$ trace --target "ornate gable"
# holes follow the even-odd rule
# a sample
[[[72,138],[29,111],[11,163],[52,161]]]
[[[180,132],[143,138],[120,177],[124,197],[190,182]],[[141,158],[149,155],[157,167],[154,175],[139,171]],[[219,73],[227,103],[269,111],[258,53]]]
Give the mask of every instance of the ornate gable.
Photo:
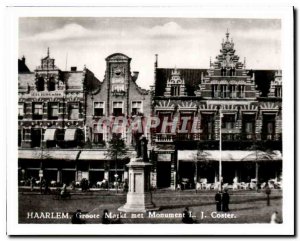
[[[167,85],[165,91],[164,96],[168,97],[171,96],[185,96],[187,95],[185,86],[185,82],[183,78],[181,78],[181,75],[179,70],[175,67],[173,71],[171,73],[171,79],[170,77],[167,81]]]

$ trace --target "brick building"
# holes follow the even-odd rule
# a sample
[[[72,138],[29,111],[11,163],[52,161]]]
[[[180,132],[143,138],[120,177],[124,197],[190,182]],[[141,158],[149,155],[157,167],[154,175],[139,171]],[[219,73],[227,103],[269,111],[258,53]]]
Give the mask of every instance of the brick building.
[[[138,116],[142,119],[150,114],[150,101],[151,97],[149,91],[140,88],[136,83],[138,72],[131,72],[130,67],[131,58],[123,54],[113,54],[106,58],[107,66],[103,82],[99,81],[90,70],[85,67],[81,72],[74,67],[69,71],[62,71],[55,64],[55,60],[51,58],[48,50],[47,56],[41,60],[41,64],[31,73],[26,65],[25,58],[18,60],[19,68],[19,105],[18,109],[19,125],[18,139],[19,149],[19,179],[26,179],[32,176],[38,179],[42,176],[48,180],[67,183],[85,178],[93,185],[105,178],[111,182],[115,181],[115,175],[118,174],[118,179],[124,181],[127,177],[126,164],[129,160],[127,155],[116,162],[107,156],[108,141],[113,137],[112,126],[108,125],[104,132],[100,132],[98,125],[101,118],[106,117],[114,122],[115,118],[123,116],[129,121]],[[121,133],[117,133],[126,143],[130,151],[134,150],[137,140],[143,135],[148,135],[145,131],[139,132],[129,132],[124,128]]]
[[[241,62],[235,52],[233,40],[229,40],[229,32],[221,45],[220,53],[214,62],[210,61],[210,69],[173,69],[159,68],[157,58],[155,64],[155,84],[153,88],[153,113],[161,120],[165,119],[175,123],[175,133],[170,127],[162,131],[161,125],[152,131],[152,158],[153,166],[152,184],[160,188],[168,187],[175,188],[179,183],[187,187],[195,187],[195,183],[205,180],[209,183],[216,183],[219,179],[219,160],[222,159],[222,173],[223,183],[232,184],[233,179],[243,182],[248,182],[255,178],[260,182],[264,182],[270,179],[280,179],[282,170],[282,117],[281,113],[282,99],[282,83],[280,70],[257,70],[247,69],[245,61]],[[183,125],[186,131],[181,133]]]
[[[90,70],[85,67],[82,71],[78,71],[76,67],[71,67],[71,71],[61,71],[55,64],[55,59],[51,58],[48,48],[47,56],[41,60],[41,64],[32,72],[27,68],[24,57],[19,61],[18,90],[18,124],[19,166],[20,174],[23,178],[33,176],[38,179],[41,169],[43,175],[49,179],[61,182],[68,182],[78,179],[78,175],[76,163],[79,153],[79,148],[84,146],[85,138],[86,100],[88,92],[92,91],[99,85],[99,81]]]
[[[91,92],[88,96],[87,103],[87,116],[86,121],[88,128],[87,135],[92,147],[92,149],[81,154],[80,158],[90,165],[89,179],[93,182],[105,179],[111,182],[115,179],[115,174],[121,180],[127,179],[127,173],[125,164],[130,160],[125,157],[117,162],[110,160],[106,155],[106,150],[108,146],[108,141],[115,135],[119,135],[125,142],[129,149],[129,152],[133,151],[137,142],[141,135],[145,135],[149,137],[149,133],[146,133],[146,129],[141,132],[128,131],[128,128],[124,128],[119,132],[114,132],[113,128],[120,124],[115,122],[116,118],[123,117],[129,122],[138,116],[143,120],[145,117],[150,116],[151,109],[150,106],[151,97],[150,92],[139,87],[136,82],[139,72],[131,72],[130,64],[132,59],[122,53],[116,53],[106,57],[106,69],[104,79],[98,87],[96,91]],[[112,125],[99,126],[103,122],[99,122],[102,118],[106,118],[110,120]]]

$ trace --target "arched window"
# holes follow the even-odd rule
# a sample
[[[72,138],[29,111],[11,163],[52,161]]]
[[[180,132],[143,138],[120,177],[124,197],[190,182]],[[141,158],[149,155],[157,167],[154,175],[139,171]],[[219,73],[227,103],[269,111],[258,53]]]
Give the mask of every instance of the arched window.
[[[39,77],[36,83],[37,92],[38,91],[44,91],[45,87],[44,86],[45,82],[43,77]]]
[[[52,76],[48,81],[48,91],[54,91],[55,89],[55,80]]]

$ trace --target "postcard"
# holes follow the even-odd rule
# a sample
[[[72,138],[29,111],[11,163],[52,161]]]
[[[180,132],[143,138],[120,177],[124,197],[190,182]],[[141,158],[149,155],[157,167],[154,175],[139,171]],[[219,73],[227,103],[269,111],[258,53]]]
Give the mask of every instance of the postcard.
[[[7,8],[7,39],[8,73],[6,99],[8,108],[7,113],[7,231],[9,235],[267,235],[294,235],[294,118],[293,7],[240,6],[150,7],[16,7]]]

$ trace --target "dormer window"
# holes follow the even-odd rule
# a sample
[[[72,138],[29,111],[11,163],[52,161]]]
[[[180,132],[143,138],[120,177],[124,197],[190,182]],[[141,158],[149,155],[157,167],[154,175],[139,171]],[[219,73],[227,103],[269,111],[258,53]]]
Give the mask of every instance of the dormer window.
[[[39,77],[36,83],[36,87],[37,91],[44,91],[45,89],[45,82],[43,77]]]
[[[171,88],[171,96],[180,96],[180,86],[178,85],[172,85]]]
[[[171,73],[171,77],[172,78],[168,79],[167,84],[164,95],[167,96],[186,96],[186,92],[185,83],[184,79],[182,78],[181,77],[180,71],[175,68]]]
[[[48,81],[48,91],[55,91],[55,80],[52,76]]]

